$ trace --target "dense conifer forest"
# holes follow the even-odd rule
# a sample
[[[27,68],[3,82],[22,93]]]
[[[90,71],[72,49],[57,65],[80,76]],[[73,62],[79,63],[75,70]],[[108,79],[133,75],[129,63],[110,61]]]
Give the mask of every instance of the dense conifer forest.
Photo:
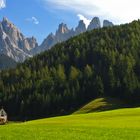
[[[23,64],[19,64],[15,69],[5,70],[0,72],[0,106],[4,107],[8,113],[9,117],[13,117],[17,119],[29,119],[70,113],[82,105],[97,97],[108,96],[120,99],[127,102],[130,105],[140,105],[140,95],[140,21],[133,21],[132,23],[123,25],[99,29],[87,32],[71,39],[63,43],[57,45],[51,49],[34,57],[29,60],[26,60]]]

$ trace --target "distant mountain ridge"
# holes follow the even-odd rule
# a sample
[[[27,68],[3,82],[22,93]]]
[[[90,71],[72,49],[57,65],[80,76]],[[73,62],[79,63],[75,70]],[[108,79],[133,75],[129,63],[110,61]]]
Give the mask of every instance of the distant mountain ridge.
[[[73,28],[71,29],[68,28],[66,24],[62,23],[59,25],[58,29],[55,34],[51,33],[50,33],[40,46],[37,46],[39,47],[33,49],[32,52],[34,54],[36,54],[44,51],[49,49],[56,44],[67,40],[72,37],[78,35],[87,31],[94,30],[92,29],[97,29],[102,27],[101,24],[100,19],[98,17],[94,17],[91,21],[87,28],[86,29],[86,25],[83,20],[80,20],[78,25],[75,29],[75,31]],[[103,27],[112,27],[114,24],[111,22],[107,20],[104,20],[103,23]]]
[[[7,18],[4,17],[2,21],[1,23],[0,21],[0,54],[3,54],[13,59],[17,62],[22,62],[28,58],[39,53],[49,49],[56,44],[67,40],[72,37],[91,30],[101,28],[101,25],[100,20],[98,17],[94,17],[91,21],[88,27],[86,29],[86,26],[83,20],[80,20],[78,26],[74,29],[69,29],[67,26],[67,24],[61,23],[58,28],[55,34],[51,33],[46,37],[40,46],[38,44],[36,40],[37,39],[33,37],[29,38],[25,37],[14,24],[10,22]],[[113,23],[107,20],[104,20],[103,25],[103,27],[106,27],[113,26]]]

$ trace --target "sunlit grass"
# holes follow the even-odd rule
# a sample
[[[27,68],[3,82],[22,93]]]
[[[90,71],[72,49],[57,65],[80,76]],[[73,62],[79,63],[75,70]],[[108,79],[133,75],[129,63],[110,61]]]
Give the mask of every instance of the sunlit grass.
[[[87,104],[85,105],[75,112],[72,114],[80,114],[89,113],[97,111],[102,111],[115,109],[124,107],[125,105],[126,107],[126,104],[118,99],[107,97],[101,97],[103,98],[98,98],[93,100]]]
[[[11,124],[3,126],[0,126],[0,140],[32,140],[72,140],[70,139],[77,140],[119,140],[123,139],[130,140],[139,140],[140,138],[140,108],[136,108],[132,109],[122,109],[118,110],[110,111],[95,113],[84,114],[74,115],[59,117],[45,119],[27,122],[23,123],[19,123]]]

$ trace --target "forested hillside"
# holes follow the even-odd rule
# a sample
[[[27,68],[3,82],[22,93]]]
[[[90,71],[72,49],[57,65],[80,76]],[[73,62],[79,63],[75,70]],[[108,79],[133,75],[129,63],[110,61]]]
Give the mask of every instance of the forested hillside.
[[[64,114],[70,113],[83,104],[97,97],[110,96],[124,100],[128,102],[128,104],[139,104],[140,98],[140,21],[135,21],[131,23],[124,25],[99,29],[84,33],[65,42],[57,45],[51,49],[29,60],[25,61],[25,63],[18,65],[16,69],[7,70],[0,73],[0,105],[5,107],[10,117],[14,117],[18,118],[27,119],[35,118],[53,115]]]

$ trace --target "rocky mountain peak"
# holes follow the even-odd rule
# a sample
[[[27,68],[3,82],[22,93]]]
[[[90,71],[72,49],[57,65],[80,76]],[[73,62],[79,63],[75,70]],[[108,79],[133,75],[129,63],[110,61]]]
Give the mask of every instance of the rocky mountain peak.
[[[38,46],[36,39],[34,37],[30,38],[25,38],[24,36],[17,27],[6,18],[4,17],[2,21],[1,23],[0,21],[0,54],[4,54],[10,57],[16,61],[22,62],[27,58],[31,56],[30,54],[30,50],[33,48]]]
[[[98,17],[94,17],[91,21],[88,27],[88,30],[93,30],[94,29],[101,28],[101,26],[100,19]]]
[[[79,34],[87,31],[88,30],[92,30],[94,29],[101,28],[101,26],[100,19],[98,17],[94,17],[90,23],[90,25],[89,25],[87,30],[86,28],[86,26],[83,20],[80,20],[77,27],[75,29],[71,28],[73,29],[68,29],[67,25],[63,23],[59,24],[58,31],[57,29],[56,34],[52,34],[52,33],[47,36],[47,37],[43,42],[38,48],[33,49],[33,54],[37,54],[38,53],[49,49],[55,45],[56,44],[60,42],[66,41],[68,39],[74,36],[79,35]]]
[[[86,26],[83,20],[80,20],[78,25],[75,30],[76,34],[78,34],[82,33],[86,31]]]
[[[38,44],[36,38],[32,36],[31,38],[26,38],[27,42],[28,42],[30,47],[29,50],[30,50],[38,46]]]
[[[54,34],[52,33],[50,33],[47,38],[46,38],[42,44],[42,46],[46,46],[44,45],[48,46],[48,49],[56,43],[56,38]]]
[[[62,23],[61,23],[58,28],[57,33],[59,33],[64,34],[68,32],[69,30],[66,24]]]
[[[71,36],[71,30],[69,30],[66,24],[62,23],[59,25],[57,32],[56,30],[55,38],[57,42],[61,42],[66,40],[70,37],[68,36]]]
[[[13,29],[14,27],[14,29],[19,31],[17,27],[9,20],[7,19],[9,18],[4,17],[1,23],[3,27],[4,30],[7,31],[9,29]],[[8,28],[8,29],[7,29],[7,28]]]
[[[115,25],[111,22],[107,20],[104,20],[103,23],[103,27],[111,27]]]
[[[40,46],[36,47],[31,50],[31,53],[34,55],[46,50],[47,49],[49,49],[54,45],[57,43],[56,38],[56,36],[52,33],[50,33],[45,40],[44,40]],[[48,48],[46,48],[46,47],[47,47]]]
[[[51,32],[48,36],[48,38],[54,38],[56,36],[52,33]]]
[[[4,17],[3,18],[2,22],[9,22],[8,18]]]
[[[8,37],[9,35],[9,39],[15,43],[17,43],[17,42],[19,39],[22,40],[24,39],[24,37],[21,33],[19,29],[11,22],[5,17],[4,17],[2,22],[1,23],[3,30],[3,32],[7,34]]]
[[[13,24],[7,17],[3,17],[2,22],[2,23],[9,24]]]

